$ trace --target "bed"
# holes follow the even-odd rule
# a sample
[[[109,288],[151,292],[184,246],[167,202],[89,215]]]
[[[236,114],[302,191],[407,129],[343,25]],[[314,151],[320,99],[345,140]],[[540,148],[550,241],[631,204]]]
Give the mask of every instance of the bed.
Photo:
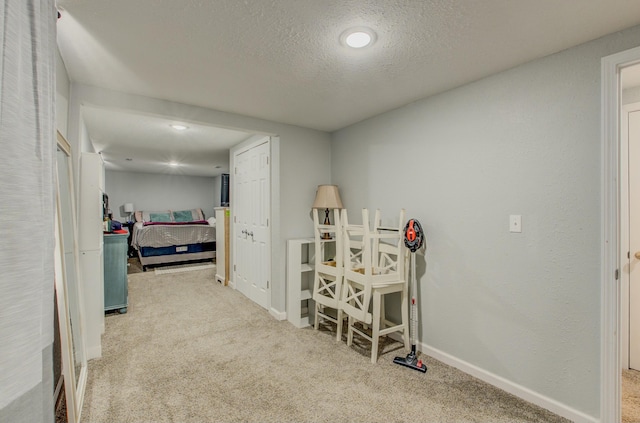
[[[146,271],[148,266],[156,266],[191,261],[211,260],[215,257],[216,243],[215,218],[206,219],[201,209],[184,210],[138,211],[134,212],[135,220],[132,231],[132,246],[136,250],[144,271]]]

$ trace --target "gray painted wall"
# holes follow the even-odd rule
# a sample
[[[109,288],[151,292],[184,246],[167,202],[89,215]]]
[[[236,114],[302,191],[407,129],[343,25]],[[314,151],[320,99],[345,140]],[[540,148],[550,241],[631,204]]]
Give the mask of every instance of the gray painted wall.
[[[220,205],[221,191],[221,176],[217,176],[213,177],[213,201],[214,207],[219,207]]]
[[[420,342],[589,415],[598,417],[600,397],[600,75],[601,57],[640,45],[640,27],[634,27],[381,115],[334,133],[332,144],[332,182],[340,184],[343,203],[356,221],[361,207],[380,208],[386,217],[394,217],[400,207],[406,208],[408,217],[418,218],[426,230],[428,246],[426,260],[418,260],[420,291]],[[508,233],[510,214],[522,215],[522,234]]]
[[[113,171],[105,171],[105,190],[109,196],[109,200],[114,219],[123,222],[127,220],[121,211],[123,204],[129,202],[134,204],[135,210],[182,210],[196,208],[201,208],[207,217],[212,217],[214,213],[214,206],[217,206],[214,195],[215,187],[215,178],[211,177],[188,176],[169,174],[159,174]]]

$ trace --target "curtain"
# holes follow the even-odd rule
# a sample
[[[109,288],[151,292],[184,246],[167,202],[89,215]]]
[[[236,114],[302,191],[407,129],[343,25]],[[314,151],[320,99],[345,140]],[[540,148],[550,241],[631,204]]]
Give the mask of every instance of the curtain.
[[[53,268],[54,240],[54,162],[56,146],[54,113],[55,85],[56,13],[54,0],[3,0],[0,15],[0,143],[0,256],[0,422],[53,422],[53,378],[52,365],[54,272]]]

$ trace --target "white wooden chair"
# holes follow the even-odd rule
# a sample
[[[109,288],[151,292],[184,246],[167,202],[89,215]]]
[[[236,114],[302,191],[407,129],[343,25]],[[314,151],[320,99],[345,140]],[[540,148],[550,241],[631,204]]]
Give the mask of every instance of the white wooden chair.
[[[408,286],[406,278],[406,250],[403,243],[403,227],[405,216],[404,209],[400,211],[398,226],[391,228],[382,227],[379,210],[375,214],[373,230],[369,229],[369,211],[363,208],[362,215],[363,225],[349,225],[346,209],[342,213],[342,218],[344,253],[344,271],[343,290],[340,300],[340,307],[348,317],[348,326],[347,345],[351,346],[353,342],[353,332],[372,342],[371,362],[376,364],[378,353],[379,337],[398,331],[402,334],[405,349],[409,351],[408,304]],[[392,322],[386,319],[384,308],[384,295],[400,292],[401,300],[401,323]],[[371,335],[355,326],[357,320],[365,326],[371,326]]]
[[[320,224],[318,209],[313,209],[315,248],[315,264],[314,283],[312,297],[315,302],[315,310],[314,329],[318,330],[320,319],[327,320],[336,323],[336,339],[340,342],[342,335],[343,313],[339,306],[339,298],[342,291],[343,271],[343,261],[342,230],[340,222],[340,213],[339,209],[334,209],[334,225]],[[324,238],[324,234],[329,234],[331,239]]]

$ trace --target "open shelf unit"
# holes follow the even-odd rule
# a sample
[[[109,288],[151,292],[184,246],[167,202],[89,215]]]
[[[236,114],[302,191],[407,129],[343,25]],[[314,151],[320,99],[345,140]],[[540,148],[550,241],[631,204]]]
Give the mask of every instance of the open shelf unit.
[[[313,313],[314,307],[312,298],[312,294],[315,265],[315,247],[313,238],[302,238],[300,239],[291,239],[287,241],[287,320],[299,328],[310,326],[313,317]]]

